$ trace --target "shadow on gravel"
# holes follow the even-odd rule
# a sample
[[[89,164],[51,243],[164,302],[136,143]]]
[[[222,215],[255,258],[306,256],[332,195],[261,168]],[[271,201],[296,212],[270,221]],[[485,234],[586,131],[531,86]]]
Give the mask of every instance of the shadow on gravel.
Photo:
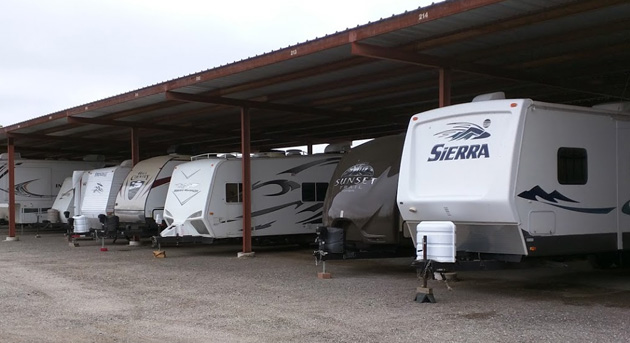
[[[328,261],[327,270],[340,276],[349,277],[383,275],[392,276],[403,275],[406,277],[416,274],[416,270],[411,266],[412,258],[402,257],[400,258],[366,259],[356,259],[344,260]]]
[[[583,306],[590,306],[599,305],[618,308],[630,308],[630,269],[597,270],[581,266],[577,270],[572,268],[566,270],[554,268],[542,268],[525,269],[517,271],[489,271],[458,274],[459,281],[449,284],[454,289],[465,289],[481,293],[506,296],[537,301],[560,301],[566,305]]]
[[[243,251],[242,245],[234,243],[215,243],[213,244],[201,244],[187,245],[185,244],[177,246],[175,245],[163,246],[162,250],[166,251],[168,257],[175,256],[183,257],[184,256],[201,256],[227,257],[231,258],[236,257],[239,252]],[[288,253],[293,254],[298,254],[306,256],[311,256],[313,248],[307,248],[297,245],[280,245],[278,246],[253,246],[252,251],[256,253],[256,257],[273,256],[282,257]]]

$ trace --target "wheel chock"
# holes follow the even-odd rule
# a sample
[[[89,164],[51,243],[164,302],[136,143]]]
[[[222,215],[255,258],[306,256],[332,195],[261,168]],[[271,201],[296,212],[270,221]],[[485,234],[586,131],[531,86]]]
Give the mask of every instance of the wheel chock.
[[[435,297],[434,297],[432,288],[421,287],[417,287],[416,296],[414,300],[417,302],[422,303],[434,303],[436,302]]]

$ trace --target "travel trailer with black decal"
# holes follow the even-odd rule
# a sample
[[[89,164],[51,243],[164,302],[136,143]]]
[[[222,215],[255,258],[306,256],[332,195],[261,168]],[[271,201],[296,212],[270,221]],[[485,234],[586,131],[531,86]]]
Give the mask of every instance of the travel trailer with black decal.
[[[79,234],[83,234],[92,230],[96,230],[101,229],[101,223],[99,219],[99,215],[104,215],[109,216],[113,215],[115,200],[123,182],[131,170],[132,165],[131,160],[127,160],[116,166],[90,170],[82,173],[78,188],[75,188],[75,202],[74,233]],[[75,172],[74,179],[78,178]]]
[[[319,239],[323,242],[321,259],[341,258],[370,257],[375,254],[392,253],[413,250],[412,234],[403,228],[396,202],[396,195],[401,154],[405,136],[401,134],[392,136],[380,137],[353,148],[343,156],[331,178],[323,209],[323,223],[326,233],[320,232]]]
[[[252,197],[251,202],[252,238],[256,241],[270,240],[281,235],[283,240],[296,239],[314,242],[316,226],[321,225],[323,203],[330,178],[341,156],[340,154],[319,154],[303,156],[286,156],[282,153],[275,152],[267,154],[257,154],[251,158],[251,167]],[[190,162],[178,165],[174,169],[165,204],[164,218],[168,225],[157,238],[158,242],[168,242],[169,239],[182,240],[197,238],[206,243],[221,239],[242,237],[242,182],[241,159],[230,155],[219,157],[215,155],[201,155],[192,158]]]
[[[131,236],[135,235],[149,237],[159,234],[159,226],[162,222],[164,207],[172,173],[177,165],[190,161],[190,156],[171,154],[151,158],[138,162],[125,179],[116,199],[114,214],[119,218],[120,228],[126,235]]]
[[[455,248],[459,257],[469,253],[509,261],[520,261],[526,257],[541,257],[579,255],[592,257],[599,265],[611,265],[619,256],[618,252],[630,249],[630,118],[628,104],[610,104],[589,108],[540,102],[527,99],[504,99],[501,92],[477,97],[473,102],[445,107],[414,115],[410,121],[403,150],[397,198],[400,212],[407,225],[414,227],[420,223],[447,227],[454,224]]]
[[[66,177],[71,176],[74,170],[101,168],[104,164],[99,156],[86,156],[85,161],[53,160],[37,160],[23,159],[17,152],[14,163],[15,179],[15,216],[17,224],[27,224],[40,223],[46,220],[49,210],[52,206]],[[0,155],[0,219],[8,221],[9,211],[9,201],[8,186],[9,182],[8,163],[8,154],[4,153]]]

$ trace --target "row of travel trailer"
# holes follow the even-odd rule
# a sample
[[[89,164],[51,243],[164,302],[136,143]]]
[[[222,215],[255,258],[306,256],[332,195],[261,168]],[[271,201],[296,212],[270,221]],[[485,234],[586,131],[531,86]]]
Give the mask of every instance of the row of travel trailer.
[[[71,226],[73,235],[88,235],[103,234],[105,226],[115,222],[112,238],[138,236],[154,236],[157,242],[203,241],[211,242],[217,239],[242,238],[242,186],[241,158],[234,154],[206,154],[192,157],[171,155],[156,157],[142,161],[132,168],[130,160],[117,165],[88,170],[64,170],[65,174],[72,174],[62,182],[57,180],[59,191],[53,204],[50,195],[40,206],[39,213],[47,213],[46,220]],[[348,148],[330,145],[326,153],[306,156],[294,151],[259,153],[252,156],[252,237],[259,242],[287,242],[312,243],[316,226],[321,225],[322,207],[330,177],[341,157],[339,150]],[[21,183],[23,172],[31,169],[27,164],[16,164],[17,184]],[[53,169],[65,166],[63,161],[37,161],[48,165]],[[15,202],[21,208],[26,208],[23,196],[19,192]],[[41,178],[37,181],[43,184],[48,180]]]
[[[422,237],[427,236],[429,259],[451,263],[474,257],[517,262],[529,257],[588,255],[601,265],[614,264],[620,253],[630,250],[630,153],[630,109],[627,104],[609,104],[590,108],[546,103],[523,99],[505,99],[500,93],[477,97],[472,102],[437,109],[414,115],[405,134],[374,139],[343,154],[338,151],[321,154],[288,156],[283,153],[270,153],[252,158],[252,237],[261,241],[279,237],[312,239],[318,226],[319,258],[348,258],[375,251],[393,252],[412,249],[423,252]],[[30,212],[40,214],[47,206],[78,220],[82,231],[99,225],[99,214],[116,215],[122,230],[155,235],[160,242],[194,237],[211,240],[242,237],[242,190],[241,161],[236,155],[162,156],[142,161],[133,168],[126,162],[114,167],[91,169],[84,166],[72,166],[75,175],[65,181],[53,171],[46,189],[36,188],[38,178],[20,170],[16,196],[21,220],[28,220]],[[59,206],[45,204],[43,195],[50,197],[57,192],[51,185],[62,189],[57,198]],[[6,167],[0,185],[6,187]],[[28,160],[20,160],[15,167],[24,166]],[[103,195],[99,202],[93,199],[97,193]],[[72,194],[83,200],[69,200]]]
[[[118,165],[105,167],[102,161],[94,162],[17,159],[15,163],[15,192],[16,224],[32,224],[47,221],[53,224],[65,224],[72,223],[75,234],[84,234],[103,227],[99,216],[115,216],[119,219],[121,230],[130,235],[154,235],[158,232],[171,173],[176,165],[190,160],[188,156],[168,155],[152,158],[142,161],[132,168],[131,161],[124,161]],[[2,195],[0,209],[7,209],[0,214],[4,220],[8,220],[8,182],[7,163],[3,162],[0,167],[5,170],[0,177],[0,188]]]

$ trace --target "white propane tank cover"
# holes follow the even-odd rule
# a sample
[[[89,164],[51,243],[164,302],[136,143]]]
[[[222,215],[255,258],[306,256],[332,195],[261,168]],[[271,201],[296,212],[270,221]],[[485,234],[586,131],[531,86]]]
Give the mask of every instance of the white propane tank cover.
[[[85,233],[89,232],[88,218],[83,215],[73,216],[74,222],[74,228],[73,232],[78,234]]]
[[[473,98],[472,102],[476,102],[494,100],[498,100],[505,99],[505,93],[503,92],[492,92],[494,93],[489,93],[478,95],[474,98]]]
[[[438,262],[449,263],[456,263],[456,227],[454,223],[449,221],[423,221],[418,224],[416,228],[417,232],[417,255],[416,260],[423,261],[423,237],[427,236],[427,259]]]

